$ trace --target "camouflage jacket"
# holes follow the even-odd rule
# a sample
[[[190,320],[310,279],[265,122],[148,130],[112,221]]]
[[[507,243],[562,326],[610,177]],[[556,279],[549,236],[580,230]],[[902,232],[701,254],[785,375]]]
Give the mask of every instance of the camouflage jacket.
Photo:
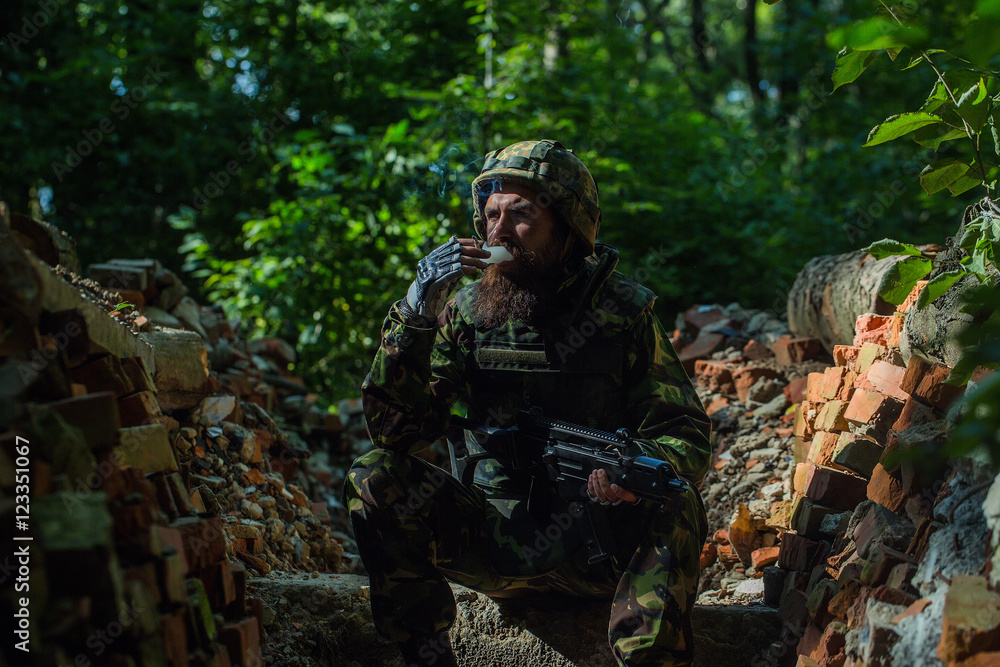
[[[484,426],[511,426],[520,410],[540,406],[543,416],[612,431],[624,426],[636,435],[638,446],[648,455],[670,462],[680,474],[697,483],[706,475],[711,455],[709,440],[710,422],[652,307],[655,294],[614,269],[619,258],[616,249],[599,245],[591,258],[559,287],[561,309],[543,329],[518,322],[492,329],[479,328],[469,306],[478,282],[461,289],[446,307],[434,328],[420,328],[406,324],[396,304],[384,322],[380,347],[362,389],[364,410],[375,446],[407,452],[428,445],[447,431],[453,406]],[[495,459],[479,462],[475,477],[477,485],[515,495],[526,489],[527,480],[518,478]],[[476,442],[469,442],[470,452],[476,452]]]

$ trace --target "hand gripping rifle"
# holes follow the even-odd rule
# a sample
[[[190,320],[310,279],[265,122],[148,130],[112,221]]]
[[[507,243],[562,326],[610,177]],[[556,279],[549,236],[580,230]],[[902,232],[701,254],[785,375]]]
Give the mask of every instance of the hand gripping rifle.
[[[452,469],[458,471],[461,463],[463,483],[469,484],[477,461],[487,458],[495,458],[513,470],[527,471],[532,479],[527,511],[534,516],[544,516],[544,512],[553,486],[558,497],[570,501],[569,508],[575,519],[586,516],[588,528],[585,538],[590,564],[607,559],[613,550],[613,539],[605,507],[590,501],[587,492],[588,477],[594,469],[605,469],[610,481],[665,510],[687,489],[687,482],[678,476],[669,463],[645,455],[633,456],[626,454],[626,448],[635,441],[624,427],[615,433],[542,417],[538,410],[520,412],[514,426],[505,429],[482,426],[462,417],[452,416],[452,423],[473,433],[484,450],[482,454],[470,455],[466,449],[452,450]]]

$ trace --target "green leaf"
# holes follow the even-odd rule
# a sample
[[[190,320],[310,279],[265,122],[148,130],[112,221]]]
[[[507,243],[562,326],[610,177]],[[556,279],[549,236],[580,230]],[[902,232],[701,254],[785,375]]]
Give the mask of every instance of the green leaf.
[[[926,166],[920,175],[920,182],[927,194],[932,194],[948,187],[962,177],[969,170],[970,166],[953,158],[946,158],[934,162]]]
[[[981,15],[980,20],[972,22],[967,28],[965,37],[957,50],[957,54],[965,57],[974,64],[987,69],[991,62],[1000,52],[1000,17],[990,15],[985,17]]]
[[[975,12],[979,17],[980,19],[987,18],[1000,18],[1000,0],[978,0],[975,7]]]
[[[875,16],[834,30],[827,37],[828,44],[835,48],[846,47],[861,51],[873,51],[898,48],[917,45],[925,40],[928,34],[926,29],[917,27],[900,25],[886,16]]]
[[[952,195],[953,196],[957,196],[978,186],[982,186],[983,184],[982,180],[976,175],[970,175],[974,172],[969,172],[947,186]]]
[[[914,141],[922,146],[933,150],[937,150],[941,143],[968,136],[964,130],[951,127],[942,123],[943,124],[930,125],[920,128],[913,133],[912,138]]]
[[[1000,112],[994,110],[990,116],[989,123],[993,140],[993,145],[995,153],[1000,157],[1000,129],[998,129],[998,125],[1000,125]]]
[[[870,253],[877,259],[883,259],[887,257],[902,255],[907,255],[920,257],[922,255],[921,251],[911,244],[902,243],[891,239],[886,238],[873,243],[864,249],[864,251]]]
[[[904,136],[922,127],[937,123],[942,123],[942,119],[934,114],[923,112],[909,112],[892,116],[873,128],[864,146],[867,147],[876,145]]]
[[[838,55],[833,73],[831,78],[834,84],[834,91],[839,87],[855,81],[869,66],[878,56],[878,51],[850,51],[845,47]]]
[[[964,271],[955,269],[938,275],[931,279],[918,296],[917,304],[917,308],[920,309],[931,303],[944,293],[960,278],[965,275]]]
[[[932,267],[931,260],[920,257],[909,257],[893,265],[884,275],[878,290],[879,295],[887,302],[896,305],[901,304],[911,292],[916,282],[925,277]]]
[[[986,264],[986,258],[985,251],[977,250],[969,257],[965,257],[961,262],[968,272],[977,276],[981,281],[985,280]]]

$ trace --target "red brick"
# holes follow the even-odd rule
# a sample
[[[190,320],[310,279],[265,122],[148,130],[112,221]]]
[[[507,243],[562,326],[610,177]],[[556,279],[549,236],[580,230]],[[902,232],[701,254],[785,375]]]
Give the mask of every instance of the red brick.
[[[118,406],[123,427],[134,427],[163,422],[164,418],[154,393],[148,391],[134,393],[129,396],[119,399]]]
[[[804,495],[811,465],[811,464],[807,462],[795,464],[795,469],[793,475],[793,492]]]
[[[693,334],[697,334],[702,328],[720,321],[729,319],[719,308],[699,305],[695,305],[687,309],[684,313],[684,321],[687,329]]]
[[[888,347],[898,349],[900,346],[900,341],[905,321],[905,314],[897,312],[893,314],[887,331],[886,340]]]
[[[746,367],[733,372],[733,380],[735,385],[737,396],[740,401],[746,401],[748,391],[760,378],[772,379],[777,379],[782,378],[780,374],[772,369],[761,367]]]
[[[828,554],[829,548],[827,543],[810,539],[793,533],[784,533],[782,537],[777,565],[783,569],[804,572],[810,572],[817,566],[824,562]]]
[[[949,376],[951,369],[942,365],[934,365],[925,372],[918,386],[913,393],[913,396],[938,409],[945,410],[964,392],[964,388],[945,383],[945,379]]]
[[[894,361],[899,355],[884,346],[869,342],[862,345],[855,363],[853,370],[858,373],[862,373],[875,361],[879,359],[890,361]]]
[[[755,571],[760,572],[766,567],[776,563],[779,555],[780,547],[774,546],[772,547],[765,547],[754,550],[751,554],[752,565]]]
[[[825,377],[825,373],[821,372],[812,372],[807,375],[807,384],[805,392],[805,400],[815,403],[821,403],[824,399],[822,393]]]
[[[833,351],[833,356],[835,364],[852,370],[860,352],[861,348],[847,345],[835,345]]]
[[[218,639],[227,649],[230,657],[234,664],[245,665],[254,665],[262,663],[260,652],[260,637],[257,622],[254,617],[250,616],[238,621],[224,624],[219,632]]]
[[[898,433],[902,432],[913,426],[923,425],[940,419],[935,409],[927,405],[912,397],[906,400],[899,416],[892,426],[892,430]]]
[[[810,592],[807,602],[807,609],[810,616],[818,625],[823,626],[833,620],[833,616],[829,611],[829,602],[836,593],[838,589],[838,583],[831,579],[825,579],[817,582]]]
[[[840,667],[846,663],[846,635],[849,629],[843,623],[831,622],[825,629],[817,647],[809,656],[817,663],[825,667]]]
[[[904,314],[910,310],[918,301],[920,292],[928,284],[929,280],[918,280],[915,284],[911,291],[903,302],[897,306],[896,313],[899,314]]]
[[[724,341],[725,335],[714,333],[699,335],[694,341],[686,346],[678,353],[678,357],[688,374],[691,375],[694,373],[695,362],[699,359],[704,359],[720,348]]]
[[[844,385],[844,379],[848,369],[838,366],[831,366],[824,370],[818,394],[821,399],[837,399]]]
[[[114,393],[103,391],[49,403],[48,407],[54,410],[70,425],[80,429],[86,442],[91,449],[96,450],[112,447],[118,442],[121,423],[117,404]]]
[[[185,517],[174,521],[170,527],[176,529],[180,532],[185,556],[191,572],[196,574],[225,558],[225,540],[220,517],[201,518]]]
[[[783,392],[787,400],[792,404],[799,403],[805,399],[805,394],[808,378],[806,377],[802,377],[791,381],[783,388]]]
[[[695,361],[694,372],[698,385],[705,388],[714,393],[735,394],[735,387],[730,369],[721,362],[700,359]]]
[[[784,340],[778,340],[772,346],[777,363],[781,365],[788,365],[818,358],[825,352],[820,340],[816,338],[793,338]]]
[[[87,362],[69,371],[71,381],[85,385],[89,392],[111,391],[119,398],[135,391],[130,378],[123,368],[122,363],[116,356],[107,355]]]
[[[808,656],[817,649],[822,638],[822,629],[813,622],[809,621],[806,625],[805,629],[796,647],[797,658],[796,667],[819,667],[819,665]]]
[[[833,514],[840,514],[841,510],[821,505],[804,496],[797,496],[793,502],[791,528],[800,535],[812,538],[817,538],[821,537],[819,529],[823,519],[827,516]]]
[[[880,586],[886,582],[892,569],[896,566],[902,564],[914,564],[914,560],[910,556],[884,544],[875,544],[868,552],[868,556],[862,574],[862,583],[873,586]]]
[[[845,418],[845,416],[849,403],[842,400],[832,400],[823,404],[813,423],[813,427],[818,431],[842,431],[848,429],[848,423]]]
[[[872,440],[849,432],[841,433],[832,456],[832,461],[836,466],[850,470],[863,477],[869,479],[884,450],[883,446]]]
[[[945,598],[942,636],[936,653],[945,664],[966,659],[975,654],[1000,648],[1000,595],[990,590],[986,579],[978,576],[956,575],[952,580]]]
[[[921,380],[932,364],[913,354],[910,359],[906,367],[903,380],[900,385],[900,389],[908,394],[913,394],[919,385]]]
[[[829,466],[835,449],[839,440],[840,434],[831,432],[817,430],[813,437],[808,456],[809,461],[818,465]]]
[[[155,386],[151,378],[151,374],[142,357],[121,358],[122,369],[129,378],[135,391],[151,391],[155,392]]]
[[[858,377],[855,386],[860,389],[877,392],[905,401],[909,398],[909,394],[901,389],[906,369],[891,364],[883,360],[876,360],[867,370]]]
[[[706,414],[711,415],[718,411],[727,407],[732,403],[731,399],[724,396],[716,396],[705,408]]]
[[[773,351],[765,344],[755,339],[751,339],[744,347],[742,351],[743,358],[750,361],[763,361],[774,357]]]
[[[884,346],[888,346],[886,338],[891,321],[891,316],[882,316],[868,313],[860,316],[856,319],[855,333],[853,345],[857,347],[862,346],[866,342]]]
[[[841,620],[846,621],[848,612],[852,606],[855,600],[863,594],[867,598],[866,588],[861,583],[859,579],[853,578],[839,579],[839,587],[838,591],[831,599],[828,605],[828,609],[832,615]]]
[[[954,667],[995,667],[1000,664],[1000,651],[988,651],[990,652],[979,653],[957,663],[952,663]]]
[[[700,558],[700,568],[703,570],[715,563],[718,557],[718,548],[716,544],[712,542],[706,542],[703,546]]]
[[[813,465],[809,472],[806,485],[806,496],[819,504],[842,510],[852,510],[867,497],[867,489],[868,485],[865,479],[851,473]]]
[[[906,501],[906,496],[899,473],[889,473],[880,462],[875,466],[867,488],[867,497],[894,512],[898,512],[904,505]]]
[[[159,632],[163,643],[164,655],[167,664],[171,667],[186,667],[189,663],[187,648],[187,625],[185,619],[187,609],[182,607],[173,611],[166,611],[161,614],[161,621]]]
[[[884,437],[901,414],[904,403],[898,399],[875,392],[858,389],[854,394],[843,417],[850,423],[861,426],[866,425],[869,433],[877,438]]]

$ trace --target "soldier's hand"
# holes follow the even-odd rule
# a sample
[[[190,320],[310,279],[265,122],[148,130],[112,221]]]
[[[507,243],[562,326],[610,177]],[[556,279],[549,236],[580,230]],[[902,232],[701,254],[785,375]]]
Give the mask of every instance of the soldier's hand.
[[[454,236],[419,261],[417,276],[409,288],[405,301],[412,311],[426,318],[436,318],[443,308],[455,284],[462,275],[471,275],[488,265],[481,259],[490,257],[490,253],[480,249],[480,243],[470,238],[459,239]]]
[[[605,470],[597,469],[592,471],[588,479],[587,489],[588,495],[591,499],[603,505],[611,504],[616,505],[622,502],[636,503],[640,500],[634,493],[615,484],[611,483]]]

